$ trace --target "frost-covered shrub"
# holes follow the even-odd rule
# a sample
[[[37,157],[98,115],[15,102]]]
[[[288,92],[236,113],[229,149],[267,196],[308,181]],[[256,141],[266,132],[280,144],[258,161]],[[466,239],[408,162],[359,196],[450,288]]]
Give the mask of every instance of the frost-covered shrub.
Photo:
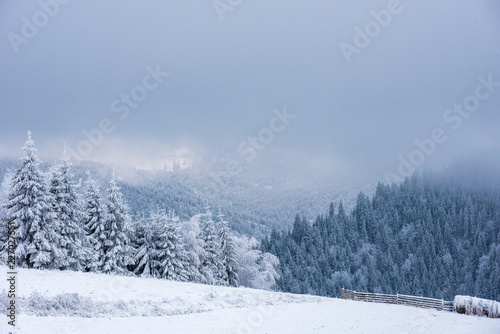
[[[53,297],[46,297],[37,292],[31,294],[23,308],[26,313],[38,316],[71,316],[94,317],[96,312],[99,312],[99,305],[91,300],[89,297],[83,297],[76,293],[69,293],[59,294]]]
[[[263,253],[257,248],[258,244],[257,240],[253,238],[241,237],[235,237],[235,248],[238,249],[239,280],[239,284],[246,287],[267,290],[271,290],[279,276],[276,269],[279,263],[278,258],[272,254],[268,253]]]
[[[500,318],[500,303],[492,300],[483,299],[469,296],[463,296],[459,295],[455,297],[453,303],[454,309],[457,313],[482,316],[493,318]]]

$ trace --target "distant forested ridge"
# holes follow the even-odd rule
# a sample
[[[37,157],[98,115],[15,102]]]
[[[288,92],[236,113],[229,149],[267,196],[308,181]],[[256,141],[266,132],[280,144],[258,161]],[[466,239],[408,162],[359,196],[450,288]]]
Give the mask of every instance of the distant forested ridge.
[[[459,169],[451,175],[428,173],[407,178],[402,183],[389,185],[379,184],[372,199],[360,192],[353,212],[346,213],[342,204],[336,206],[332,204],[326,215],[317,217],[313,223],[297,216],[291,230],[287,232],[275,232],[262,240],[262,250],[277,255],[280,261],[278,288],[284,291],[332,296],[339,296],[342,287],[362,291],[419,295],[438,298],[451,299],[458,294],[474,295],[479,297],[500,300],[500,193],[497,179],[489,180],[481,175],[471,176]]]
[[[313,216],[327,209],[329,202],[342,200],[346,206],[353,207],[357,193],[361,190],[368,192],[374,192],[376,182],[359,186],[357,181],[349,182],[342,187],[328,187],[324,184],[320,190],[315,184],[298,185],[294,166],[290,166],[288,171],[280,170],[270,175],[261,175],[258,170],[247,168],[239,175],[229,180],[216,181],[213,170],[179,170],[171,173],[164,170],[146,171],[117,166],[116,181],[121,190],[133,219],[137,220],[160,207],[175,211],[181,220],[188,220],[195,215],[205,211],[206,206],[221,209],[229,223],[232,230],[240,234],[251,236],[260,239],[271,232],[273,228],[281,229],[290,227],[295,214]],[[114,166],[88,161],[74,161],[71,168],[77,189],[85,188],[86,171],[90,170],[97,183],[101,185],[106,184]],[[4,179],[8,171],[13,172],[19,167],[19,159],[0,159],[0,182]],[[50,169],[52,164],[48,162],[41,162],[40,167],[44,170]]]

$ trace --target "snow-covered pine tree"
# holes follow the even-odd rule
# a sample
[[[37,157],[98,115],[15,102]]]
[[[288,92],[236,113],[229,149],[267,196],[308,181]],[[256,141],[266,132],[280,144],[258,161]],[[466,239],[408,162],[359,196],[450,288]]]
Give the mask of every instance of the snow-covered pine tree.
[[[9,193],[11,189],[11,183],[13,176],[12,172],[9,170],[7,170],[2,181],[0,185],[0,263],[5,263],[7,259],[7,248],[6,250],[8,239],[7,211],[6,207],[8,203],[8,199]]]
[[[157,228],[160,232],[159,238],[157,259],[161,269],[161,277],[170,280],[183,281],[187,281],[189,277],[188,264],[188,256],[181,236],[177,229],[176,223],[178,220],[173,211],[169,212],[167,216],[164,212],[159,211],[154,217],[153,224],[158,226]]]
[[[40,162],[35,153],[36,149],[30,133],[28,131],[28,139],[23,147],[25,154],[21,167],[15,173],[11,182],[12,188],[7,206],[7,223],[15,228],[15,237],[17,245],[15,253],[18,266],[32,268],[61,268],[69,265],[66,256],[66,250],[60,247],[60,239],[58,221],[51,204],[52,200],[43,175],[39,168]]]
[[[197,214],[189,219],[189,221],[184,221],[179,224],[179,231],[185,244],[188,257],[188,261],[189,281],[199,283],[204,283],[204,278],[199,271],[201,267],[201,255],[203,252],[203,241],[199,237],[201,234],[201,230],[199,224],[200,216],[203,215]]]
[[[228,222],[223,219],[223,215],[219,209],[218,219],[219,221],[219,225],[218,238],[220,242],[220,251],[221,261],[225,269],[223,278],[229,286],[237,287],[239,283],[238,273],[238,265],[237,261],[238,257],[238,254],[235,248],[232,235],[228,226]]]
[[[52,203],[53,209],[57,217],[59,223],[60,247],[67,251],[67,261],[70,263],[60,269],[69,269],[79,271],[86,268],[87,264],[95,261],[95,254],[88,239],[83,224],[83,219],[81,207],[75,189],[75,185],[71,179],[69,157],[65,151],[60,163],[54,166],[52,170],[52,175],[49,189],[53,199]]]
[[[152,222],[158,218],[156,218],[157,213],[153,213],[149,219],[144,218],[135,224],[134,236],[136,251],[134,258],[135,263],[134,274],[145,277],[154,277],[161,278],[160,267],[158,259],[158,254],[159,234],[158,225]]]
[[[121,192],[115,181],[114,172],[110,182],[109,180],[107,211],[105,227],[106,240],[104,246],[104,255],[102,272],[106,273],[123,274],[128,274],[128,266],[133,264],[134,250],[130,243],[128,232],[130,221],[130,217],[127,212],[127,208],[123,201]]]
[[[220,248],[220,244],[215,229],[212,213],[208,207],[205,214],[201,218],[202,229],[200,238],[203,240],[203,250],[201,258],[201,266],[200,271],[205,278],[205,283],[212,284],[225,285],[224,275],[225,269],[221,261]]]
[[[87,270],[93,272],[98,272],[102,270],[104,257],[104,245],[106,240],[105,219],[99,187],[91,176],[89,171],[87,171],[87,178],[86,183],[88,186],[84,201],[84,227],[87,233],[91,245],[95,255],[95,260],[87,263]]]
[[[11,185],[13,177],[13,174],[11,170],[6,170],[4,176],[0,185],[0,218],[5,218],[7,214],[6,207],[8,203],[8,199],[9,193],[11,190],[12,185]]]

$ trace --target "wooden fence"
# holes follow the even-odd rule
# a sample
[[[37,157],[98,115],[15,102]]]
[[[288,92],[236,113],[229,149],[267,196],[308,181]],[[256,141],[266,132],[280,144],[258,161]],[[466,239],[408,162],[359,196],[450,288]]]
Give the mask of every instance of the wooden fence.
[[[453,311],[453,301],[445,301],[441,299],[437,299],[404,295],[399,294],[395,295],[371,293],[359,292],[343,289],[341,299],[349,299],[359,301],[375,302],[411,306],[425,308],[431,308],[439,310]]]

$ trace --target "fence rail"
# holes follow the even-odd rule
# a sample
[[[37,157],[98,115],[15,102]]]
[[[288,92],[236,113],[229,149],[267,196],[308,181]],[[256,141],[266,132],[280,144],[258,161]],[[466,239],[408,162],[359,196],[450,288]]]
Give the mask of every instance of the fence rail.
[[[352,291],[350,290],[342,289],[342,299],[349,299],[359,301],[375,302],[411,306],[425,308],[430,308],[447,311],[453,311],[453,302],[440,299],[436,299],[430,298],[413,296],[397,294],[397,295],[382,294]]]

